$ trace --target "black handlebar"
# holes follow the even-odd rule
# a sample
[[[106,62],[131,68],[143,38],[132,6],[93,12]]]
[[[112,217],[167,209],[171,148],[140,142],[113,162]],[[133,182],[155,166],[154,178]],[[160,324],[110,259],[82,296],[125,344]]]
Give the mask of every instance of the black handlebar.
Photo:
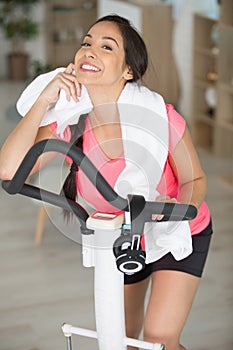
[[[129,211],[130,207],[136,207],[130,198],[125,199],[118,195],[107,182],[92,163],[79,148],[71,144],[60,140],[51,139],[49,140],[44,140],[37,143],[29,150],[15,174],[12,180],[8,181],[6,180],[2,181],[2,187],[10,194],[14,194],[18,193],[38,199],[74,212],[78,217],[83,225],[84,224],[88,216],[87,212],[79,204],[60,195],[55,194],[31,185],[25,184],[26,180],[30,173],[38,158],[42,153],[49,152],[57,152],[68,156],[79,166],[101,194],[111,205],[123,211]],[[145,199],[142,204],[143,208],[143,216],[145,213],[145,221],[152,221],[151,218],[152,214],[163,214],[167,220],[169,219],[174,221],[187,220],[193,219],[197,214],[197,210],[195,206],[183,204],[179,204],[156,202],[145,202]],[[134,213],[135,219],[138,215]]]
[[[22,162],[11,181],[3,181],[3,188],[10,194],[22,193],[22,190],[25,185],[25,182],[37,160],[42,153],[51,152],[57,152],[66,155],[72,159],[83,171],[89,179],[108,202],[112,204],[115,207],[121,210],[126,210],[128,206],[127,200],[121,197],[115,192],[98,171],[92,163],[79,148],[69,143],[60,140],[50,139],[41,141],[32,146],[31,148],[25,156]],[[32,191],[33,193],[33,186],[31,186]],[[63,198],[65,201],[67,200]]]

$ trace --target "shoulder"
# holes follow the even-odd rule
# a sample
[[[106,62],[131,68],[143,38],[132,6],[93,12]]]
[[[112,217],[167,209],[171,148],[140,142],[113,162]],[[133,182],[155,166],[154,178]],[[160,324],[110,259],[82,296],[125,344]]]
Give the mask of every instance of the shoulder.
[[[184,129],[186,125],[186,122],[184,118],[177,112],[172,104],[166,104],[166,109],[168,117],[169,124],[170,124],[175,127],[179,129]]]
[[[177,144],[182,138],[183,137],[186,126],[186,122],[184,118],[175,110],[174,106],[170,104],[166,104],[166,108],[167,112],[169,127],[169,152],[172,152],[175,148]]]
[[[164,118],[167,119],[166,114],[167,114],[164,100],[162,96],[158,93],[156,92],[151,90],[145,86],[138,83],[127,83],[122,91],[118,100],[118,103],[122,103],[128,105],[132,105],[136,107],[134,108],[138,107],[138,106],[151,111]]]

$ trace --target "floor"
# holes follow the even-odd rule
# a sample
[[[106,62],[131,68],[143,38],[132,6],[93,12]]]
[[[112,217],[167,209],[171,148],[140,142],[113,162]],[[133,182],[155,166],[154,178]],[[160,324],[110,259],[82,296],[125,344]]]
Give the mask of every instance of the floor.
[[[62,322],[68,322],[78,326],[93,329],[95,328],[93,305],[93,270],[82,267],[80,245],[67,237],[66,233],[62,234],[63,229],[60,225],[58,208],[53,210],[51,221],[46,222],[44,237],[41,245],[36,246],[34,242],[34,233],[38,210],[38,205],[30,199],[19,195],[12,197],[5,193],[0,187],[0,217],[1,223],[0,236],[1,240],[0,249],[0,350],[38,350],[65,349],[65,341],[61,331]],[[232,232],[233,222],[233,189],[220,180],[222,175],[227,176],[232,165],[228,159],[219,159],[204,153],[200,152],[201,160],[209,181],[207,200],[212,213],[215,231],[204,275],[188,321],[183,333],[183,342],[189,350],[233,350],[233,236]],[[23,87],[23,83],[0,82],[0,144],[15,125],[16,121],[6,117],[6,112],[14,103]],[[80,337],[74,337],[74,349],[91,350],[97,350],[97,345],[95,341]]]

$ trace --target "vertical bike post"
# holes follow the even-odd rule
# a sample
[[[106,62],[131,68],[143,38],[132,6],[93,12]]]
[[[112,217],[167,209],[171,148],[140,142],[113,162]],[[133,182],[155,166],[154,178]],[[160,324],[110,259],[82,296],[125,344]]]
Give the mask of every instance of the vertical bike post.
[[[128,348],[124,345],[125,333],[124,302],[124,294],[123,283],[124,275],[117,269],[113,252],[113,245],[115,240],[119,237],[124,218],[124,214],[105,214],[96,212],[87,219],[87,228],[94,230],[93,244],[94,264],[94,273],[95,279],[94,283],[95,293],[95,305],[96,327],[98,338],[99,349],[104,350],[125,350]]]
[[[72,345],[71,336],[67,336],[69,337],[66,337],[67,346],[67,350],[72,350]]]
[[[63,324],[62,329],[64,335],[66,339],[66,350],[72,350],[72,338],[71,340],[72,334],[69,330],[66,324]]]

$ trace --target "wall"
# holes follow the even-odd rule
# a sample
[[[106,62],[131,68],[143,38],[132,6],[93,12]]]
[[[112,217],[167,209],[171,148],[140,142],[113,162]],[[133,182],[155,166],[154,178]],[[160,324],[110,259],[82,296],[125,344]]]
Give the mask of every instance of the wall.
[[[175,59],[177,66],[180,80],[181,94],[179,106],[179,109],[183,116],[188,120],[191,114],[191,98],[192,90],[191,92],[192,82],[192,40],[193,36],[192,25],[193,25],[192,21],[193,13],[196,12],[201,12],[207,14],[216,14],[218,11],[217,2],[212,0],[176,0],[174,2],[174,14],[175,20],[173,48]]]
[[[216,0],[172,0],[174,7],[174,14],[176,21],[174,29],[174,55],[179,73],[181,89],[181,96],[179,106],[180,111],[188,121],[190,113],[191,97],[191,92],[192,58],[192,16],[193,12],[203,12],[205,13],[216,12]],[[46,56],[45,49],[45,36],[46,34],[43,29],[44,28],[43,24],[45,19],[45,10],[43,2],[35,7],[34,16],[35,20],[40,23],[40,35],[35,42],[27,42],[26,46],[27,50],[30,54],[32,59],[36,59],[44,61]],[[5,56],[8,51],[8,44],[0,32],[0,78],[6,78],[6,61]],[[112,0],[98,0],[99,8],[104,7],[110,4]]]
[[[39,37],[32,41],[28,41],[26,44],[26,50],[30,55],[32,60],[40,60],[41,62],[45,62],[46,53],[45,50],[45,28],[44,24],[45,18],[45,7],[43,1],[33,8],[32,18],[39,23],[40,31]],[[9,51],[10,47],[10,42],[6,41],[4,36],[1,30],[0,31],[0,79],[7,79],[7,63],[6,56]]]

